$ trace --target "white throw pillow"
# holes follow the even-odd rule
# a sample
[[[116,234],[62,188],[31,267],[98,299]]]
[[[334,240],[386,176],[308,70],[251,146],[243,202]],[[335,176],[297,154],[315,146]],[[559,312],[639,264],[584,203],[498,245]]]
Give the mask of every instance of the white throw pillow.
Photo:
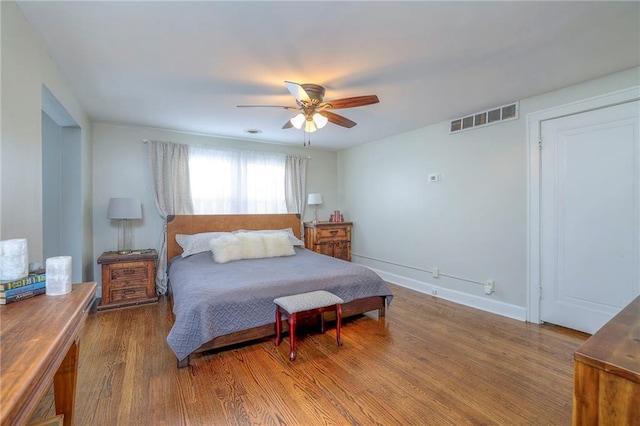
[[[233,234],[240,240],[240,244],[242,249],[242,259],[254,259],[261,258],[265,257],[265,248],[263,242],[262,235],[254,233],[250,233],[239,233]]]
[[[178,244],[182,247],[183,251],[181,255],[183,258],[195,254],[211,250],[210,249],[210,241],[214,239],[229,235],[233,235],[229,232],[209,232],[205,233],[202,233],[190,235],[184,234],[176,234],[175,238]]]
[[[213,258],[216,263],[225,263],[236,260],[242,259],[243,253],[241,240],[234,235],[230,234],[216,238],[210,240],[210,248],[213,254]]]
[[[290,256],[295,255],[295,250],[288,236],[284,233],[271,233],[269,234],[263,234],[262,237],[265,250],[265,257],[273,257]]]
[[[296,237],[293,232],[292,228],[283,228],[285,229],[269,230],[242,230],[244,229],[233,231],[234,233],[238,233],[242,232],[251,233],[269,234],[276,233],[283,233],[287,235],[291,242],[292,246],[304,246],[304,242]]]

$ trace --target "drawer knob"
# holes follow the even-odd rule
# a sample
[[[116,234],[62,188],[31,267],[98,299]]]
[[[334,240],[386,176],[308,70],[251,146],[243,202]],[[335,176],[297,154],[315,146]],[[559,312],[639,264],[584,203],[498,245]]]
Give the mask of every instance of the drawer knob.
[[[134,294],[135,292],[135,290],[133,289],[127,289],[123,291],[123,294]]]
[[[135,274],[136,271],[133,269],[124,269],[122,272],[127,275]]]
[[[339,232],[337,230],[333,230],[329,232],[333,235],[335,235]]]

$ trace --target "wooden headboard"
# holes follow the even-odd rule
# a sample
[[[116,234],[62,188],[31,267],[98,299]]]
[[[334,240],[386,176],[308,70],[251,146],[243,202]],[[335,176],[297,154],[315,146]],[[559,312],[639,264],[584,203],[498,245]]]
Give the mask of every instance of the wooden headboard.
[[[301,239],[301,223],[299,214],[237,214],[233,215],[172,215],[167,217],[167,261],[182,253],[182,249],[177,243],[175,238],[176,234],[186,234],[190,235],[205,232],[224,231],[228,232],[240,229],[252,230],[269,229],[278,229],[291,228],[296,236]]]

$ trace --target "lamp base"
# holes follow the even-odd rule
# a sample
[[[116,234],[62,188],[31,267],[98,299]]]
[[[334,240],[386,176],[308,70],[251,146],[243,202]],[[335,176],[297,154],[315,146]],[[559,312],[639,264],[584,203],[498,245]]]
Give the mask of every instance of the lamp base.
[[[120,224],[118,236],[118,241],[117,254],[128,254],[132,252],[132,235],[131,228],[127,219],[121,219]]]

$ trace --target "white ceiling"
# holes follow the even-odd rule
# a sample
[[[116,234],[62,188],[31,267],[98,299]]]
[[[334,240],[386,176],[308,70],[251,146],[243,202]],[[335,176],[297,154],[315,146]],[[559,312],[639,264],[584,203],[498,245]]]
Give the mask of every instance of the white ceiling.
[[[236,109],[241,104],[296,105],[282,82],[315,83],[326,87],[325,100],[377,93],[380,104],[336,111],[359,124],[350,130],[330,124],[310,136],[314,148],[342,149],[440,122],[640,65],[640,2],[386,2],[296,1],[166,2],[28,1],[18,3],[30,25],[34,28],[91,118],[96,122],[121,123],[274,143],[302,145],[303,131],[280,128],[293,113],[283,109]],[[262,129],[259,135],[248,135],[245,129]]]

